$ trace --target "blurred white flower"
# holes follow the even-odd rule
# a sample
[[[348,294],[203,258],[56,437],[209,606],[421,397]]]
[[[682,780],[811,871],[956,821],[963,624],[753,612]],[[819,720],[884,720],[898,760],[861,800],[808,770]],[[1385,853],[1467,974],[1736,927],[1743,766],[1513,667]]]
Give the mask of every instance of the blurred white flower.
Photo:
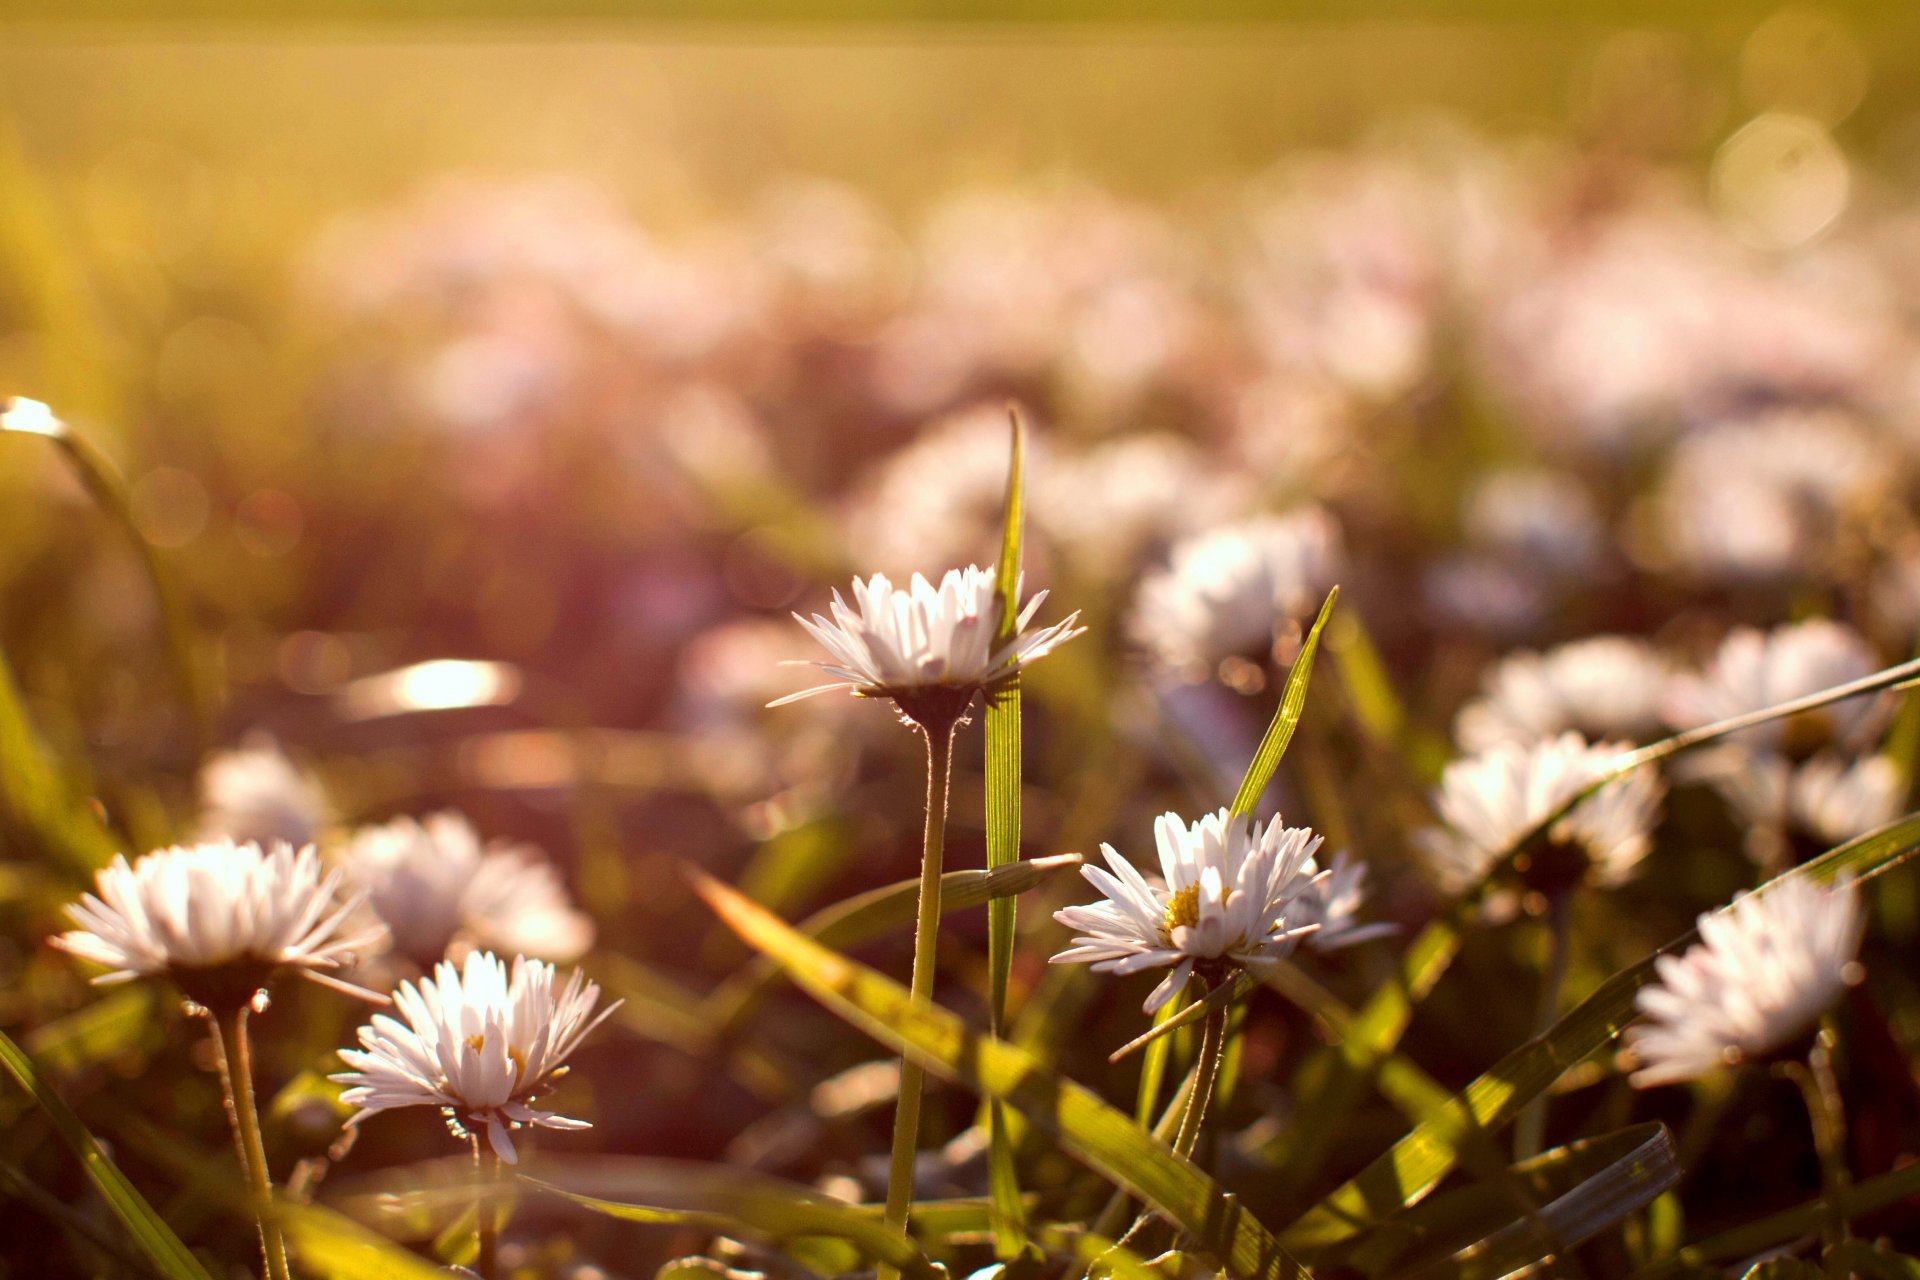
[[[1041,590],[1020,609],[1011,639],[996,646],[1001,607],[994,570],[970,566],[963,570],[948,570],[937,587],[917,572],[906,590],[896,588],[882,573],[853,583],[854,607],[850,609],[837,590],[833,593],[832,618],[793,616],[829,653],[833,661],[814,664],[840,681],[776,699],[775,706],[844,686],[860,696],[891,697],[909,714],[928,706],[927,699],[936,696],[943,709],[950,700],[957,715],[976,692],[1013,674],[1086,630],[1074,627],[1078,612],[1060,622],[1031,631],[1027,628],[1048,593]]]
[[[1311,614],[1338,574],[1341,557],[1339,529],[1332,516],[1320,508],[1304,508],[1282,517],[1260,517],[1184,539],[1172,547],[1167,568],[1151,574],[1142,582],[1128,623],[1132,636],[1160,663],[1190,679],[1202,678],[1227,658],[1269,654],[1279,624]]]
[[[1196,531],[1202,524],[1245,509],[1249,495],[1242,477],[1211,466],[1199,448],[1178,436],[1139,433],[1104,442],[1082,452],[1054,459],[1038,483],[1030,504],[1035,527],[1083,569],[1110,579],[1132,574],[1142,559],[1159,551],[1167,540]]]
[[[1867,643],[1850,628],[1827,619],[1813,619],[1764,632],[1743,627],[1730,632],[1705,670],[1696,675],[1681,674],[1670,684],[1665,715],[1676,728],[1689,728],[1763,709],[1862,678],[1878,669],[1879,663]],[[1833,743],[1859,745],[1884,723],[1885,701],[1874,695],[1862,695],[1789,718],[1742,730],[1728,739],[1753,749],[1777,749],[1798,757]]]
[[[1422,577],[1422,594],[1440,625],[1446,628],[1465,628],[1508,641],[1537,631],[1546,619],[1551,599],[1541,579],[1490,553],[1452,555],[1431,566]]]
[[[1622,636],[1597,636],[1564,644],[1542,653],[1524,650],[1505,657],[1482,678],[1483,696],[1464,706],[1455,721],[1455,737],[1466,752],[1478,752],[1503,742],[1527,744],[1573,729],[1590,739],[1646,740],[1662,728],[1661,709],[1671,674],[1671,664],[1644,640]]]
[[[419,821],[405,817],[357,831],[341,857],[350,879],[363,887],[368,905],[391,930],[394,949],[424,967],[439,961],[455,941],[561,961],[576,959],[593,944],[594,926],[590,918],[573,907],[556,869],[533,847],[497,842],[484,846],[471,824],[461,815],[447,811]]]
[[[1324,872],[1309,881],[1287,913],[1290,927],[1318,926],[1303,939],[1309,948],[1323,952],[1343,949],[1368,940],[1397,933],[1397,926],[1389,923],[1360,924],[1357,917],[1365,898],[1366,864],[1350,857],[1346,850],[1334,853]]]
[[[1082,873],[1107,900],[1055,911],[1056,921],[1080,933],[1071,947],[1050,958],[1053,963],[1091,962],[1093,970],[1124,975],[1171,964],[1175,968],[1148,996],[1144,1009],[1154,1013],[1185,985],[1197,968],[1213,983],[1225,967],[1236,966],[1258,973],[1292,951],[1298,940],[1316,928],[1326,904],[1306,908],[1301,902],[1320,878],[1312,859],[1322,840],[1308,828],[1287,828],[1277,815],[1262,828],[1223,809],[1188,824],[1171,811],[1155,821],[1155,835],[1163,878],[1145,876],[1108,844],[1101,847],[1111,871],[1088,865]]]
[[[490,952],[469,953],[462,968],[442,961],[431,978],[402,984],[393,994],[397,1017],[377,1015],[357,1033],[361,1048],[340,1050],[339,1057],[354,1070],[329,1077],[347,1086],[341,1101],[358,1109],[347,1123],[356,1124],[375,1112],[407,1106],[432,1106],[443,1111],[457,1137],[484,1130],[495,1154],[510,1164],[518,1161],[510,1130],[526,1125],[574,1131],[591,1127],[586,1122],[535,1109],[531,1104],[548,1092],[582,1039],[619,1006],[619,1001],[595,1014],[600,989],[576,970],[557,988],[554,966],[516,956],[511,969]]]
[[[1564,576],[1590,572],[1600,559],[1606,536],[1593,498],[1587,488],[1569,472],[1539,468],[1514,468],[1496,472],[1476,482],[1465,500],[1465,532],[1476,545],[1514,559],[1532,568]]]
[[[1444,888],[1457,894],[1477,884],[1503,857],[1513,852],[1517,841],[1568,800],[1609,771],[1630,748],[1618,743],[1589,744],[1579,733],[1570,732],[1529,744],[1505,742],[1446,766],[1434,805],[1446,826],[1426,830],[1417,836]],[[1642,767],[1608,783],[1575,806],[1546,831],[1546,847],[1528,852],[1529,866],[1556,885],[1588,876],[1602,884],[1614,885],[1629,880],[1652,845],[1650,837],[1666,787],[1654,771]]]
[[[1826,752],[1798,764],[1780,755],[1732,746],[1702,754],[1701,774],[1724,797],[1745,831],[1747,852],[1760,866],[1780,867],[1791,863],[1790,836],[1803,836],[1823,850],[1874,830],[1899,816],[1905,786],[1898,766],[1886,755],[1873,755],[1850,761]]]
[[[1700,942],[1680,956],[1662,956],[1655,962],[1659,982],[1641,989],[1635,1001],[1646,1021],[1627,1029],[1627,1045],[1639,1065],[1631,1082],[1641,1088],[1692,1080],[1775,1051],[1807,1029],[1859,974],[1857,955],[1864,927],[1855,888],[1849,881],[1826,887],[1795,878],[1763,892],[1739,897],[1726,909],[1699,917]]]
[[[251,739],[236,749],[215,753],[202,767],[199,779],[201,810],[198,823],[199,838],[206,840],[226,839],[267,845],[280,840],[297,847],[318,841],[328,825],[328,799],[317,780],[292,762],[270,739]]]
[[[223,840],[153,851],[130,865],[120,856],[96,875],[96,890],[66,909],[76,928],[53,939],[52,945],[110,970],[94,980],[105,985],[145,976],[166,976],[191,999],[210,1007],[247,1000],[264,987],[276,971],[285,967],[329,986],[346,986],[327,974],[384,940],[384,928],[346,935],[341,929],[361,902],[362,894],[342,892],[342,873],[325,870],[312,845],[296,850],[282,842],[266,853],[257,844]]]

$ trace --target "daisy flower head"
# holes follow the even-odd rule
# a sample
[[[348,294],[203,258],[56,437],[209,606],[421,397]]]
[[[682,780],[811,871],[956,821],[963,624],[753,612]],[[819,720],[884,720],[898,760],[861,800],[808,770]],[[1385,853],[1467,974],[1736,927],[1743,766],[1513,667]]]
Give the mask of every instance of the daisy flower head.
[[[1147,577],[1141,585],[1129,625],[1134,638],[1156,662],[1193,680],[1203,679],[1222,664],[1238,658],[1269,657],[1279,626],[1309,614],[1318,604],[1318,596],[1333,584],[1342,557],[1338,527],[1330,514],[1319,508],[1306,508],[1281,517],[1260,517],[1187,538],[1173,545],[1167,567]]]
[[[278,971],[289,968],[326,985],[347,986],[328,975],[385,940],[384,927],[349,933],[343,927],[360,905],[363,895],[344,891],[341,872],[325,870],[314,848],[276,844],[269,853],[256,844],[223,840],[150,852],[130,865],[122,856],[97,874],[95,891],[66,909],[74,928],[52,940],[52,945],[109,970],[94,980],[105,985],[145,977],[167,977],[196,1005],[226,1009],[256,998]]]
[[[1675,728],[1689,728],[1763,709],[1868,676],[1880,666],[1867,641],[1850,628],[1827,619],[1813,619],[1763,632],[1744,627],[1731,631],[1703,672],[1676,677],[1668,691],[1666,715]],[[1857,745],[1883,725],[1888,707],[1885,698],[1864,695],[1740,731],[1728,740],[1749,748],[1775,750],[1803,759],[1821,748],[1837,744]]]
[[[368,904],[391,931],[394,948],[424,968],[440,960],[457,940],[557,961],[575,960],[591,946],[594,934],[593,920],[574,908],[555,867],[531,847],[497,842],[484,846],[466,817],[447,811],[419,820],[405,817],[355,833],[342,859],[349,877],[364,889]]]
[[[214,754],[202,768],[199,779],[201,806],[199,829],[202,838],[257,842],[266,845],[280,840],[297,847],[320,840],[328,825],[328,801],[317,780],[299,767],[270,739],[250,739],[239,748]]]
[[[1390,923],[1359,923],[1359,912],[1366,895],[1367,864],[1350,857],[1346,850],[1334,853],[1323,873],[1311,880],[1296,900],[1297,912],[1289,911],[1289,922],[1317,926],[1303,937],[1306,945],[1317,953],[1341,950],[1368,940],[1397,933],[1397,926]]]
[[[831,661],[814,664],[839,681],[775,700],[775,706],[844,686],[859,696],[891,698],[905,717],[917,724],[950,724],[964,713],[975,694],[1004,680],[1086,630],[1075,626],[1077,611],[1059,623],[1028,629],[1048,592],[1040,591],[1019,610],[1011,639],[996,644],[1002,607],[993,568],[970,567],[948,571],[937,585],[916,572],[905,589],[897,587],[882,573],[854,581],[852,607],[835,590],[830,616],[794,617],[830,653]]]
[[[510,1164],[518,1161],[511,1130],[527,1126],[580,1131],[590,1124],[534,1108],[533,1103],[550,1091],[580,1042],[618,1007],[619,1001],[595,1013],[600,989],[576,970],[561,984],[552,965],[517,956],[510,967],[490,952],[474,951],[459,966],[443,960],[430,977],[402,984],[393,994],[396,1016],[378,1014],[357,1033],[361,1048],[340,1050],[338,1055],[352,1070],[329,1077],[347,1087],[341,1100],[358,1109],[347,1123],[356,1124],[375,1112],[410,1106],[430,1106],[440,1109],[458,1138],[484,1131],[495,1154]]]
[[[1306,827],[1288,828],[1277,815],[1264,826],[1221,809],[1190,824],[1169,811],[1154,826],[1162,876],[1145,876],[1108,844],[1101,848],[1109,869],[1086,865],[1082,873],[1107,899],[1056,911],[1055,920],[1082,935],[1050,960],[1054,963],[1088,962],[1095,971],[1124,975],[1171,965],[1173,971],[1150,993],[1144,1009],[1155,1013],[1198,971],[1212,983],[1236,966],[1258,974],[1292,951],[1299,939],[1317,929],[1325,906],[1304,902],[1323,877],[1313,859],[1323,839]]]
[[[1464,706],[1455,721],[1455,737],[1465,751],[1480,752],[1500,743],[1530,743],[1574,729],[1590,739],[1644,740],[1655,735],[1662,726],[1661,707],[1672,674],[1669,662],[1642,639],[1609,635],[1577,640],[1540,653],[1525,649],[1503,659],[1483,678],[1483,695]]]
[[[1526,745],[1505,742],[1446,766],[1434,802],[1444,826],[1421,832],[1419,838],[1443,887],[1457,894],[1474,886],[1515,850],[1517,842],[1562,805],[1611,770],[1629,748],[1619,743],[1588,744],[1579,733],[1570,732]],[[1639,768],[1605,784],[1551,825],[1539,847],[1519,851],[1514,867],[1541,892],[1561,892],[1587,877],[1612,886],[1630,878],[1649,849],[1665,786],[1651,770]]]
[[[1703,777],[1718,791],[1746,832],[1746,852],[1760,866],[1779,869],[1878,828],[1897,816],[1904,791],[1900,770],[1890,756],[1872,755],[1850,761],[1826,751],[1799,764],[1773,752],[1752,752],[1733,745],[1703,754],[1698,766]]]
[[[1741,895],[1729,908],[1699,917],[1700,942],[1679,956],[1662,956],[1655,962],[1659,982],[1641,989],[1635,1000],[1645,1021],[1627,1030],[1627,1047],[1638,1065],[1631,1082],[1641,1088],[1691,1080],[1775,1052],[1804,1032],[1861,973],[1856,958],[1865,925],[1854,885],[1846,880],[1829,887],[1802,878],[1785,881],[1762,893]]]

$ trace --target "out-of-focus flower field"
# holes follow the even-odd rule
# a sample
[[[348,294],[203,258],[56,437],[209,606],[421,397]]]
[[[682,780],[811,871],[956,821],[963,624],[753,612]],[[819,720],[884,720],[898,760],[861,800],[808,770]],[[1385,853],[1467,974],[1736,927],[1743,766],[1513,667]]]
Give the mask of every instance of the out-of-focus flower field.
[[[15,1077],[64,1102],[99,1144],[91,1175],[58,1108],[0,1090],[0,1276],[262,1274],[251,1151],[263,1153],[297,1276],[399,1276],[409,1257],[521,1278],[854,1274],[1144,1275],[1639,1276],[1920,1275],[1920,899],[1911,868],[1920,708],[1873,674],[1915,658],[1920,627],[1920,51],[1903,29],[1798,9],[1697,28],[1445,24],[805,36],[783,29],[609,37],[26,33],[0,48],[0,398],[0,681],[0,1016]],[[993,578],[850,620],[880,587],[1003,559],[1014,421],[1023,427],[1022,600],[1047,592],[1014,661]],[[954,738],[944,868],[1034,864],[948,883],[950,913],[915,955],[928,774],[950,710],[924,689],[976,698]],[[907,1245],[884,1216],[901,1044],[929,1061]],[[279,967],[402,998],[386,1016],[445,1031],[405,1082],[352,994],[268,974]],[[879,997],[746,902],[905,987],[916,960],[954,1025]],[[255,900],[234,918],[289,945],[236,962],[208,939],[249,855]],[[520,1000],[544,1038],[449,1014],[419,994],[450,974],[483,1019]],[[1207,1014],[1117,1062],[1108,1055],[1213,990]],[[503,996],[487,953],[559,966]],[[228,1084],[236,1069],[259,1091],[253,1148]],[[1270,722],[1293,735],[1236,800]],[[768,703],[840,678],[872,694]],[[1010,946],[983,903],[1018,889]],[[199,845],[170,881],[140,854]],[[131,1227],[148,1208],[190,1255]],[[1004,1069],[957,1025],[1012,1044]]]

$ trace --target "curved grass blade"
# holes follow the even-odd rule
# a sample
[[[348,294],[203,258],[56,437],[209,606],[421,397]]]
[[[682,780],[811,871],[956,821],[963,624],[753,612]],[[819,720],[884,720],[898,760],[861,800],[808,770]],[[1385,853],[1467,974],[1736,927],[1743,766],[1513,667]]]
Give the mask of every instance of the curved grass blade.
[[[591,1211],[632,1223],[691,1225],[727,1234],[741,1231],[773,1241],[824,1236],[847,1240],[871,1258],[918,1280],[943,1280],[943,1276],[911,1242],[887,1227],[880,1217],[791,1184],[741,1170],[689,1162],[599,1157],[539,1161],[535,1167],[542,1176],[522,1175],[517,1181]]]
[[[1251,815],[1270,782],[1291,740],[1304,709],[1306,694],[1321,636],[1330,618],[1339,594],[1339,589],[1336,585],[1329,593],[1291,669],[1276,713],[1256,751],[1230,808],[1235,816]]]
[[[854,946],[913,922],[918,880],[905,880],[862,893],[822,909],[795,926],[798,931],[836,950]],[[1020,861],[989,871],[967,869],[942,874],[941,916],[1030,890],[1060,871],[1077,868],[1083,863],[1079,854],[1063,854]],[[757,1011],[767,995],[785,976],[781,966],[765,956],[758,956],[715,989],[704,1002],[700,1017],[719,1037],[736,1034]]]
[[[90,879],[94,871],[110,862],[117,851],[114,840],[83,796],[76,794],[67,777],[33,727],[8,662],[0,654],[0,811],[21,829],[34,844],[79,879]]]
[[[1483,1135],[1497,1129],[1568,1070],[1611,1042],[1636,1017],[1635,993],[1654,979],[1655,959],[1691,944],[1698,935],[1691,931],[1609,979],[1550,1028],[1513,1051],[1448,1103],[1440,1116],[1423,1123],[1281,1233],[1282,1243],[1304,1252],[1322,1251],[1375,1227],[1389,1215],[1422,1198],[1458,1162],[1463,1144],[1477,1131]],[[1754,890],[1761,895],[1788,879],[1810,878],[1825,883],[1844,873],[1865,881],[1920,851],[1920,812],[1838,847]]]
[[[326,1280],[445,1280],[447,1272],[339,1212],[319,1206],[282,1201],[277,1204],[275,1212],[290,1247],[300,1264],[300,1273]]]
[[[1021,678],[1017,669],[1009,680],[988,694],[984,712],[986,857],[989,872],[1020,860],[1022,755]],[[1018,619],[1024,513],[1025,434],[1017,411],[1010,410],[1010,457],[996,586],[1001,610],[996,632],[995,649],[1011,641]],[[988,1130],[988,1175],[996,1256],[1003,1260],[1017,1256],[1026,1246],[1026,1227],[1007,1119],[1002,1104],[993,1099],[986,1103]],[[988,905],[988,991],[989,1031],[996,1037],[1005,1037],[1005,1005],[1013,952],[1017,901],[1012,895],[992,899]]]
[[[194,628],[175,580],[135,521],[125,480],[104,452],[40,402],[20,397],[0,399],[0,433],[31,435],[51,440],[62,452],[96,502],[128,536],[140,558],[154,596],[172,674],[202,749],[209,743],[211,730],[211,702],[199,673]]]
[[[207,1271],[118,1169],[85,1126],[50,1087],[31,1058],[4,1034],[0,1034],[0,1065],[48,1116],[62,1140],[77,1155],[90,1181],[148,1259],[170,1280],[212,1280]]]
[[[969,1029],[955,1015],[930,1003],[913,1001],[902,986],[810,940],[717,881],[700,874],[695,887],[718,914],[748,942],[777,959],[812,997],[884,1045],[914,1056],[932,1072],[1020,1108],[1034,1124],[1054,1133],[1070,1153],[1119,1187],[1152,1204],[1244,1280],[1304,1275],[1264,1226],[1213,1181],[1087,1089],[1059,1075],[1016,1046]]]

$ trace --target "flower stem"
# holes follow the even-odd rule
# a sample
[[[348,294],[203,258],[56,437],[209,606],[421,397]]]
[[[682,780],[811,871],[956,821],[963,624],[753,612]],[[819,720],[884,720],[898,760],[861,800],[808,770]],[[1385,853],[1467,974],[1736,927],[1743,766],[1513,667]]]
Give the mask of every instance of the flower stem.
[[[475,1175],[480,1187],[476,1207],[476,1271],[482,1280],[495,1280],[498,1270],[499,1212],[491,1194],[500,1174],[500,1158],[497,1153],[482,1154],[480,1135],[476,1132],[472,1136]]]
[[[1534,1022],[1534,1032],[1537,1036],[1551,1027],[1556,1019],[1568,964],[1571,892],[1563,890],[1550,895],[1545,931],[1547,949],[1546,966],[1541,980]],[[1523,1161],[1540,1153],[1544,1145],[1547,1116],[1547,1095],[1543,1093],[1524,1106],[1516,1121],[1514,1135],[1514,1153],[1516,1161]]]
[[[1792,1061],[1781,1064],[1780,1071],[1798,1086],[1805,1102],[1822,1173],[1822,1197],[1827,1214],[1825,1238],[1829,1250],[1845,1243],[1850,1235],[1843,1202],[1852,1182],[1845,1156],[1846,1128],[1844,1106],[1832,1064],[1832,1052],[1836,1036],[1824,1020],[1804,1063]]]
[[[226,1111],[247,1183],[249,1199],[256,1216],[266,1274],[269,1280],[291,1280],[284,1241],[279,1225],[273,1216],[271,1184],[252,1081],[252,1056],[248,1025],[250,1006],[244,1001],[232,1012],[210,1016],[215,1053]]]
[[[952,742],[957,719],[919,725],[927,743],[927,794],[925,827],[910,989],[914,1001],[930,1000],[933,993],[941,896],[941,880],[950,777]],[[913,1197],[924,1073],[918,1063],[902,1056],[886,1200],[885,1223],[905,1235]],[[897,1271],[882,1264],[878,1280],[897,1280]]]

